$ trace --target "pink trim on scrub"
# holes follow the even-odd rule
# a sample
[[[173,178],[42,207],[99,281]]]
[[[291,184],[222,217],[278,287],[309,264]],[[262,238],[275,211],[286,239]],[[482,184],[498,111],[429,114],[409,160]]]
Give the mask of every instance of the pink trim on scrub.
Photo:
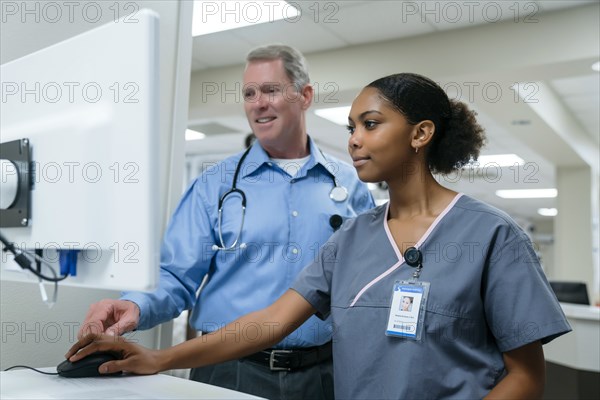
[[[355,303],[359,300],[363,293],[369,289],[372,286],[390,274],[404,263],[404,258],[395,242],[391,233],[387,222],[389,213],[389,202],[386,207],[385,216],[383,222],[385,231],[389,241],[397,256],[399,261],[392,266],[387,270],[378,276],[362,288],[351,302],[350,307],[353,307]],[[454,198],[447,206],[442,213],[438,216],[419,240],[415,246],[418,249],[431,233],[443,218],[453,207],[462,195],[462,193],[458,193]]]

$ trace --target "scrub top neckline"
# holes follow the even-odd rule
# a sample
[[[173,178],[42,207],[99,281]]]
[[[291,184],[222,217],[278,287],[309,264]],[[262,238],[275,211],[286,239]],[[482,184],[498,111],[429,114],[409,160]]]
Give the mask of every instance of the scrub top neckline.
[[[365,285],[357,294],[351,302],[350,307],[353,307],[360,298],[368,289],[400,267],[405,261],[403,256],[395,242],[392,235],[387,222],[389,210],[389,202],[386,206],[385,214],[383,220],[383,226],[390,245],[394,251],[398,259],[398,261],[385,271]],[[415,245],[418,250],[427,239],[435,228],[445,216],[454,206],[458,200],[462,197],[463,193],[457,193],[453,199],[438,216],[433,222]]]
[[[427,239],[435,228],[441,221],[445,216],[453,207],[463,194],[458,192],[455,196],[439,215],[435,219],[414,246],[418,250]],[[389,201],[386,206],[385,213],[383,221],[384,229],[389,242],[397,257],[401,265],[404,261],[404,258],[393,237],[388,224],[388,220],[390,204],[389,205]]]

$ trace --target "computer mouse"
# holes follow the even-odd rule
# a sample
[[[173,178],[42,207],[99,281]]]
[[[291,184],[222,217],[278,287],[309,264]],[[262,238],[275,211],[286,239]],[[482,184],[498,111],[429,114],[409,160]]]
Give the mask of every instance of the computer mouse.
[[[98,370],[100,365],[108,361],[119,359],[118,356],[111,352],[96,352],[80,360],[71,363],[68,359],[60,363],[57,367],[57,371],[59,376],[70,378],[95,377],[104,376],[110,376],[121,375],[121,372],[118,372],[110,374],[100,374]]]

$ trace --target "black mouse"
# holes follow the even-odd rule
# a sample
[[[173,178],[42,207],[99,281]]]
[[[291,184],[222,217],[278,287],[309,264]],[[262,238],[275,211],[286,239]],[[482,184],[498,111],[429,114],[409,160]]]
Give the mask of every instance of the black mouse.
[[[57,371],[59,376],[70,378],[94,377],[105,376],[110,376],[121,375],[121,372],[118,372],[110,374],[100,374],[98,370],[100,365],[108,361],[119,359],[120,358],[113,353],[109,352],[96,352],[80,360],[71,363],[68,359],[60,363],[57,367]]]

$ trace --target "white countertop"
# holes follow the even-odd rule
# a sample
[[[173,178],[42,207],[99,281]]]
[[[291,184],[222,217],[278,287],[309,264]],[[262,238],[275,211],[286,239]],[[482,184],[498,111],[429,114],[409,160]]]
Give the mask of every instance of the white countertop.
[[[77,378],[65,378],[55,375],[45,375],[32,370],[21,369],[0,372],[0,398],[4,400],[13,399],[123,399],[131,400],[142,399],[257,399],[257,397],[242,393],[218,387],[163,374],[142,376],[127,375],[112,377]],[[48,372],[56,372],[56,367],[40,369]]]
[[[544,353],[547,360],[552,362],[558,364],[576,369],[594,372],[600,372],[600,308],[595,306],[561,303],[561,306],[573,330],[573,331],[554,340],[544,346]]]
[[[600,307],[595,306],[574,304],[566,303],[560,303],[561,306],[566,316],[569,318],[586,319],[594,321],[600,321]]]

